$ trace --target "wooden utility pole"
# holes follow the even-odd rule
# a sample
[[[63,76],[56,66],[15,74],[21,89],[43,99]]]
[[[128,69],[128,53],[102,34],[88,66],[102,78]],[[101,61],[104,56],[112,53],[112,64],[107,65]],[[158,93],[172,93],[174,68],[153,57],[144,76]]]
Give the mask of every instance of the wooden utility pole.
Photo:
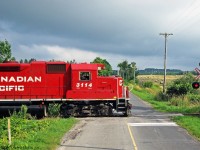
[[[167,37],[170,35],[174,35],[171,33],[160,33],[161,36],[162,34],[165,38],[165,45],[164,58],[164,75],[163,88],[163,93],[167,92],[166,91],[166,71],[167,57]]]

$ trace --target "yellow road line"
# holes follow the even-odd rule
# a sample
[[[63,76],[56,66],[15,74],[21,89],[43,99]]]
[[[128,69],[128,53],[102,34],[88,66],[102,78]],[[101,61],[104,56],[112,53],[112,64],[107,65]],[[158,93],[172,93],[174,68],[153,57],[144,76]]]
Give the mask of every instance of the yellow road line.
[[[134,150],[138,150],[135,140],[130,128],[129,124],[127,122],[129,133],[130,135],[133,143],[134,149]]]

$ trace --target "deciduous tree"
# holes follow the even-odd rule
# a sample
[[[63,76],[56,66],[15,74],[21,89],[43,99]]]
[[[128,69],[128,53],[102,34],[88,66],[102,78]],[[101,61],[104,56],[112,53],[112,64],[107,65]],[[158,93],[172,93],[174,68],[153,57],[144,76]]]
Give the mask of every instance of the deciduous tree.
[[[120,63],[119,63],[117,67],[119,67],[119,72],[122,77],[127,80],[131,80],[134,79],[137,74],[136,71],[137,69],[136,64],[135,62],[131,62],[130,65],[126,59],[125,61],[124,61]]]
[[[6,40],[4,41],[0,41],[0,62],[2,62],[10,60],[15,60],[14,56],[13,58],[12,55],[11,50],[11,46],[9,42]]]
[[[112,74],[112,67],[109,62],[105,59],[99,58],[101,57],[97,57],[90,63],[100,63],[105,65],[105,69],[104,70],[100,70],[99,73],[99,75],[104,76],[108,76]]]

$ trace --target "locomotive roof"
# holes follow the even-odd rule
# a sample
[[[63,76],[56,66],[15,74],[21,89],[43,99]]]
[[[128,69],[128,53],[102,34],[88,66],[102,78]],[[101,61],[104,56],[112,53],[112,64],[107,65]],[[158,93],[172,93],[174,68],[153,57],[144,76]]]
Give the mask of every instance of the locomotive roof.
[[[26,67],[31,65],[32,64],[67,64],[71,65],[71,69],[74,70],[100,70],[105,68],[106,67],[102,64],[95,63],[93,64],[84,63],[76,64],[70,64],[63,61],[48,62],[44,61],[34,61],[29,64],[24,63],[12,62],[0,63],[0,66],[12,66],[21,67],[19,66],[23,67],[21,66],[25,67],[26,65]]]
[[[72,71],[73,70],[98,70],[98,64],[89,64],[83,63],[85,64],[71,64]]]

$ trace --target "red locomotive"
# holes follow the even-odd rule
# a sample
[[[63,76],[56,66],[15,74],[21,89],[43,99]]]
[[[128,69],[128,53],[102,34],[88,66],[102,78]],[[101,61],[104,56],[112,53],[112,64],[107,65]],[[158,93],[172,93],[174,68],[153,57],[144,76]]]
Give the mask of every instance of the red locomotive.
[[[128,88],[123,86],[123,80],[121,77],[113,76],[104,77],[102,76],[98,76],[98,70],[104,69],[104,64],[89,64],[85,63],[79,64],[71,64],[63,62],[54,62],[36,61],[29,64],[22,64],[15,62],[0,63],[0,108],[6,108],[20,106],[25,103],[28,106],[42,106],[44,114],[45,116],[47,110],[50,103],[61,103],[60,111],[63,116],[109,116],[113,114],[113,111],[120,112],[127,116],[130,112],[129,95]]]

